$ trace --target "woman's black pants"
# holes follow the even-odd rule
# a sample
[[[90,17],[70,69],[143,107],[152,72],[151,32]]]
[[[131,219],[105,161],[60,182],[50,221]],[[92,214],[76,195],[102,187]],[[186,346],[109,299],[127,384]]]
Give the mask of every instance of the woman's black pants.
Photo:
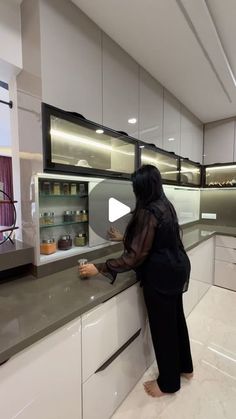
[[[193,373],[193,367],[188,332],[183,307],[182,294],[174,295],[166,295],[159,293],[154,289],[148,285],[143,286],[144,297],[147,309],[152,339],[159,371],[159,375],[157,381],[161,391],[168,393],[177,392],[180,388],[180,373]]]

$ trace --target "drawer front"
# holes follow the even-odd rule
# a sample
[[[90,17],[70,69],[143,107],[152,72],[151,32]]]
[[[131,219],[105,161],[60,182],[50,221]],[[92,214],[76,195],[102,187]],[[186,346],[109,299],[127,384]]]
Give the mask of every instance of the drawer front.
[[[217,234],[216,239],[216,246],[220,246],[229,248],[236,249],[236,237],[226,236],[218,236]]]
[[[215,259],[231,263],[236,263],[236,249],[234,249],[226,247],[222,247],[216,246],[215,255]]]
[[[188,255],[190,259],[191,265],[191,279],[197,280],[203,282],[210,284],[213,284],[214,257],[214,238],[211,238],[206,241],[202,243],[188,252]]]
[[[99,306],[82,317],[82,349],[83,383],[114,353],[140,328],[142,327],[146,316],[145,311],[143,297],[139,284],[136,284]]]
[[[93,374],[83,386],[83,419],[109,419],[143,374],[146,368],[145,359],[143,348],[142,336],[140,334],[106,369],[100,372]]]
[[[216,285],[229,289],[236,291],[236,264],[216,260],[215,263],[215,285]]]

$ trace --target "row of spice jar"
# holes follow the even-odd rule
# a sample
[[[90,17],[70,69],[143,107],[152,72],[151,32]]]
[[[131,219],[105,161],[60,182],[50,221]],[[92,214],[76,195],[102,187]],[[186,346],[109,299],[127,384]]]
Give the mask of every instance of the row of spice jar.
[[[76,194],[84,195],[86,192],[85,184],[80,184],[64,182],[65,183],[45,181],[41,183],[41,189],[40,193],[44,195],[78,195]]]
[[[88,211],[86,210],[78,210],[76,211],[64,211],[63,216],[63,220],[61,220],[65,223],[72,222],[87,222],[88,220]],[[45,212],[40,214],[40,225],[43,226],[51,225],[55,224],[55,213],[53,212]]]
[[[72,248],[72,243],[73,243],[72,239],[70,235],[62,235],[59,239],[56,245],[56,242],[54,238],[47,239],[43,239],[40,245],[40,253],[45,255],[49,255],[54,253],[58,250],[56,249],[63,250],[68,250]],[[87,242],[87,234],[85,233],[79,233],[75,236],[74,241],[74,245],[79,247],[80,246],[85,246]]]

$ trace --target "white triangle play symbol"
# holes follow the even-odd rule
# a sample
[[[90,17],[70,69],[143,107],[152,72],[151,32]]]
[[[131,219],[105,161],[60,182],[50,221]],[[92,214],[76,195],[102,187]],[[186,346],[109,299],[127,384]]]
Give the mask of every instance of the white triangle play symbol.
[[[126,205],[114,198],[110,198],[109,201],[109,213],[108,211],[109,221],[112,222],[113,222],[127,214],[130,213],[131,209],[130,207]]]

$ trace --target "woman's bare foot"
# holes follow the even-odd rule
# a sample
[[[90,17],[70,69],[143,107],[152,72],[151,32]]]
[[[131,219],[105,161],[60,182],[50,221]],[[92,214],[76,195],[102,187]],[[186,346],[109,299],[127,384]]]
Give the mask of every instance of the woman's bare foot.
[[[193,371],[192,373],[181,373],[181,376],[187,379],[187,380],[191,380],[192,379],[194,374],[193,375]]]
[[[160,389],[156,380],[151,380],[153,381],[148,381],[143,384],[144,386],[144,388],[147,394],[153,397],[160,397],[166,395]]]

